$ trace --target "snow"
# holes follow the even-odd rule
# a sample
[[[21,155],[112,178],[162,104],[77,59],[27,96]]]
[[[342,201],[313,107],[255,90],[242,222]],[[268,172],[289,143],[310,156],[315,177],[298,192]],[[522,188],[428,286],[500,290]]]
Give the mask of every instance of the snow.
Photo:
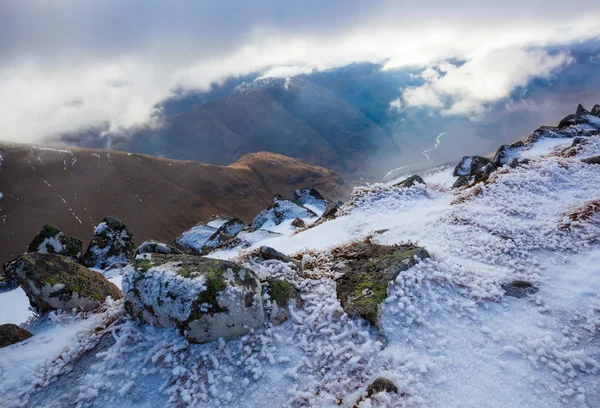
[[[5,324],[10,323],[18,325],[27,321],[34,313],[29,309],[30,307],[29,301],[24,291],[19,287],[11,291],[0,293],[0,324]]]
[[[580,162],[581,157],[600,155],[600,137],[595,136],[573,157],[557,157],[555,149],[571,145],[570,139],[543,139],[519,154],[530,159],[529,165],[513,169],[503,166],[484,183],[456,192],[433,185],[450,183],[451,167],[436,169],[424,177],[429,185],[404,188],[376,184],[355,188],[351,200],[342,207],[338,218],[298,232],[290,225],[292,217],[262,227],[282,233],[274,236],[263,230],[239,234],[248,245],[217,251],[209,256],[240,261],[252,249],[265,244],[289,255],[300,254],[316,268],[298,273],[279,262],[247,263],[261,277],[289,278],[300,291],[303,303],[291,309],[291,320],[279,326],[267,325],[236,340],[191,345],[177,331],[137,325],[123,314],[120,302],[110,302],[102,313],[63,319],[61,325],[43,320],[31,340],[0,351],[0,392],[12,406],[49,400],[52,393],[74,394],[62,405],[109,406],[214,406],[473,407],[600,407],[600,356],[598,346],[600,319],[600,225],[597,217],[564,227],[568,215],[590,200],[598,199],[600,167]],[[382,333],[359,319],[351,319],[343,312],[334,290],[338,269],[328,249],[368,237],[380,245],[413,242],[425,247],[432,256],[400,275],[390,286],[382,310]],[[367,386],[380,375],[393,381],[401,393],[360,400]],[[107,324],[105,346],[75,362],[72,357],[97,342],[93,329],[110,315],[114,318]],[[501,285],[521,279],[532,283],[539,291],[521,298],[507,296]],[[63,364],[51,364],[64,349],[71,350]],[[0,311],[8,302],[7,293],[0,293]],[[34,393],[31,385],[42,382],[45,386]],[[64,374],[48,386],[48,377]],[[170,269],[163,266],[165,276],[171,277]],[[118,282],[118,271],[108,278]],[[83,375],[68,376],[69,369]],[[129,284],[127,271],[122,284]]]

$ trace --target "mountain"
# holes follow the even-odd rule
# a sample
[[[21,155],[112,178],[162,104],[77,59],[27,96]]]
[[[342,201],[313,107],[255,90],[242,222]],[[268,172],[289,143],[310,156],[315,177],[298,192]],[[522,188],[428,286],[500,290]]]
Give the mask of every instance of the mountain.
[[[178,253],[166,246],[148,245],[128,266],[93,272],[60,255],[29,253],[13,265],[34,265],[20,276],[20,287],[0,293],[0,324],[0,367],[0,395],[5,406],[168,407],[380,407],[492,407],[600,407],[600,356],[598,345],[600,330],[600,104],[588,111],[582,106],[554,126],[541,126],[523,142],[500,147],[493,166],[484,157],[466,156],[456,168],[441,167],[405,181],[358,186],[330,220],[305,214],[305,227],[291,228],[296,211],[283,211],[291,202],[269,208],[286,219],[278,223],[264,220],[259,230],[240,230],[231,222],[226,235],[244,235],[247,245],[233,239],[231,246],[214,248],[207,257]],[[87,285],[94,275],[99,288],[111,286],[115,300],[94,292],[94,306],[82,312],[63,307],[46,314],[32,315],[28,298],[56,298],[65,303],[65,287],[80,294],[60,266],[79,271]],[[314,190],[297,193],[307,206],[320,200]],[[467,173],[486,173],[457,188],[449,188]],[[38,150],[29,149],[25,167],[36,165]],[[92,156],[91,167],[95,172],[98,157]],[[172,162],[156,160],[161,169]],[[58,269],[47,279],[48,266]],[[33,280],[42,290],[30,290]],[[168,217],[169,207],[158,215]]]
[[[190,161],[179,161],[123,152],[75,148],[69,149],[56,149],[19,144],[1,143],[0,151],[0,262],[6,262],[24,251],[32,237],[46,224],[59,225],[65,233],[88,242],[95,226],[107,215],[117,214],[130,227],[138,243],[150,238],[171,242],[181,231],[217,214],[237,217],[249,223],[259,211],[271,204],[274,193],[288,194],[298,188],[315,187],[333,199],[343,198],[349,189],[337,174],[325,168],[311,166],[299,160],[271,153],[255,153],[246,155],[228,166],[208,165]]]

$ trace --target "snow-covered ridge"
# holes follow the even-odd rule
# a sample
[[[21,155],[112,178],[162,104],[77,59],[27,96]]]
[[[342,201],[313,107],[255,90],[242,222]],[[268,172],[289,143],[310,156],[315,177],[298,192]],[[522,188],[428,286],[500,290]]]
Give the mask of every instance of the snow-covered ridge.
[[[600,196],[600,165],[581,160],[600,155],[600,135],[585,128],[586,137],[573,147],[572,137],[533,140],[528,149],[517,149],[515,158],[529,160],[516,166],[500,166],[485,181],[457,190],[429,180],[444,180],[453,173],[450,167],[424,177],[429,184],[403,188],[388,183],[357,187],[337,218],[297,233],[281,229],[278,236],[267,235],[246,248],[237,247],[217,250],[209,256],[247,262],[247,253],[264,244],[313,266],[299,273],[280,263],[245,264],[262,277],[286,277],[299,288],[304,305],[291,309],[291,320],[280,326],[267,326],[233,341],[191,345],[176,331],[136,325],[123,313],[119,302],[109,305],[104,314],[45,320],[29,327],[36,333],[32,339],[0,351],[0,392],[9,406],[79,405],[84,406],[223,406],[452,407],[600,407],[600,354],[597,347],[600,334],[600,227],[597,214],[585,215]],[[383,307],[381,332],[345,314],[336,296],[335,280],[340,271],[330,249],[364,239],[383,245],[413,242],[425,247],[432,258],[419,263],[391,282]],[[363,398],[367,386],[380,376],[390,379],[400,391]],[[103,347],[84,354],[98,340],[95,327],[109,312],[114,319],[107,327]],[[512,282],[526,281],[533,290],[515,298]],[[35,353],[47,339],[47,354]],[[30,383],[43,385],[39,391],[32,388]],[[71,367],[77,375],[67,374]],[[70,356],[86,355],[78,360]]]

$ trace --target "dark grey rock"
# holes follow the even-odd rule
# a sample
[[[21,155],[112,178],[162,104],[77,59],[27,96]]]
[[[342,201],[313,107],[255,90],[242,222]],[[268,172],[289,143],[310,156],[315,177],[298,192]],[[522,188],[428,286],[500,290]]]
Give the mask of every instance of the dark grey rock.
[[[0,326],[0,348],[2,348],[25,340],[33,336],[30,332],[16,325],[12,324],[4,324]]]
[[[511,282],[502,284],[501,286],[504,291],[505,289],[505,295],[513,297],[522,298],[529,294],[533,294],[537,292],[538,288],[531,283],[526,281],[516,280]]]

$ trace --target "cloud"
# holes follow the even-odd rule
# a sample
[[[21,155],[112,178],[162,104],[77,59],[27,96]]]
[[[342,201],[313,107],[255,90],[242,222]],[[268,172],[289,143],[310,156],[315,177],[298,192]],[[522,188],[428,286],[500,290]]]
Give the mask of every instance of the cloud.
[[[26,2],[0,1],[0,138],[29,142],[105,124],[112,130],[145,124],[154,116],[154,106],[176,90],[201,90],[226,77],[257,72],[283,77],[341,66],[356,61],[385,62],[386,69],[430,66],[422,78],[426,84],[401,95],[403,105],[435,106],[449,114],[473,110],[532,77],[547,75],[567,62],[566,57],[551,56],[538,50],[544,47],[582,41],[600,36],[600,3],[580,0],[576,13],[564,13],[564,2],[557,0],[526,0],[494,4],[473,0],[441,1],[344,0],[289,2],[277,0],[212,2],[201,0],[106,0],[95,2],[72,0],[31,0]],[[441,63],[450,60],[467,61],[459,67]],[[487,69],[489,82],[481,75]],[[458,98],[448,106],[447,98]]]
[[[534,78],[547,78],[573,60],[567,53],[560,53],[553,55],[541,50],[531,50],[511,49],[494,51],[474,58],[459,66],[446,63],[438,67],[427,67],[421,76],[426,82],[421,86],[407,88],[402,95],[402,100],[406,106],[435,108],[441,110],[444,115],[478,115],[484,112],[486,105],[506,98],[517,86],[525,86]]]

